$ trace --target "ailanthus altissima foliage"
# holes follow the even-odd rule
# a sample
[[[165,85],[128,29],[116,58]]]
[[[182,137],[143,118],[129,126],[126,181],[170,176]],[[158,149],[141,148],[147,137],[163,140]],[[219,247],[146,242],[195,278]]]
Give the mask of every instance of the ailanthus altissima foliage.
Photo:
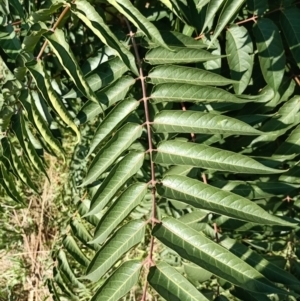
[[[31,178],[33,172],[48,177],[43,153],[48,153],[70,167],[70,182],[66,188],[77,209],[70,214],[69,227],[53,252],[54,261],[53,277],[46,280],[54,300],[90,300],[94,301],[141,300],[195,301],[220,300],[264,301],[271,300],[300,300],[300,201],[299,197],[300,177],[300,2],[288,0],[164,0],[158,1],[88,0],[5,0],[0,3],[0,62],[1,66],[0,123],[1,132],[0,177],[1,195],[7,194],[18,207],[27,206],[26,193],[40,193]],[[73,134],[74,153],[72,160],[66,160],[62,141]]]

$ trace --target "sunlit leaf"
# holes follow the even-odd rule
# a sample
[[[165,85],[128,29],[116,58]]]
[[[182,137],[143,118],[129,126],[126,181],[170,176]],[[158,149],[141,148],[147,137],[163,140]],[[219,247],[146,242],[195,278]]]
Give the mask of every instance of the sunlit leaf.
[[[115,128],[119,124],[139,105],[139,102],[132,98],[128,98],[120,102],[114,108],[106,117],[101,123],[97,129],[92,141],[91,141],[90,145],[89,154],[88,155],[92,153],[95,148],[110,134]]]
[[[0,184],[4,189],[8,195],[9,196],[15,201],[20,204],[25,204],[25,202],[17,190],[15,184],[15,182],[12,175],[6,171],[6,167],[0,160],[0,174],[1,172],[0,179]]]
[[[221,7],[224,2],[224,0],[211,0],[210,2],[209,0],[208,6],[206,12],[205,20],[203,25],[201,33],[202,33],[205,31],[206,27],[210,27],[208,28],[210,29],[213,19],[214,18],[216,13],[220,7]]]
[[[286,294],[285,292],[279,289],[253,268],[242,260],[225,249],[221,246],[205,237],[205,236],[173,218],[170,217],[162,219],[162,223],[156,225],[151,233],[167,246],[175,251],[184,258],[191,261],[218,276],[228,281],[249,291],[268,294],[273,293],[278,293],[282,295]]]
[[[127,123],[120,129],[119,129],[103,148],[98,152],[89,168],[89,170],[86,177],[81,185],[82,186],[88,185],[98,178],[121,154],[138,138],[142,135],[142,128],[139,124]]]
[[[95,69],[91,74],[86,77],[87,82],[93,91],[96,91],[110,84],[120,78],[128,69],[121,59],[117,57],[112,59]],[[62,96],[65,98],[75,98],[83,95],[79,92],[72,89],[66,94]],[[96,94],[98,102],[103,103],[100,96]],[[98,92],[102,94],[102,90]],[[96,102],[93,103],[97,104]]]
[[[100,247],[98,246],[100,245],[88,243],[92,240],[92,236],[91,235],[86,228],[79,220],[75,218],[70,223],[71,228],[75,237],[86,246],[94,250],[98,250]]]
[[[247,181],[236,181],[214,181],[210,183],[211,185],[222,189],[223,190],[230,191],[234,193],[250,199],[260,199],[274,196],[278,197],[288,195],[297,189],[298,189],[298,185],[295,185],[282,182],[277,182]]]
[[[162,196],[172,199],[184,202],[198,208],[207,210],[228,216],[234,218],[252,222],[273,225],[293,226],[294,225],[270,214],[256,204],[247,199],[233,193],[219,189],[194,179],[183,176],[169,175],[162,179],[162,184],[158,186],[158,193]]]
[[[44,164],[42,160],[38,154],[37,154],[36,150],[29,137],[28,129],[26,127],[24,118],[23,114],[17,114],[15,117],[15,123],[14,130],[18,139],[20,143],[20,144],[25,151],[29,159],[36,171],[40,171],[44,173],[44,174],[48,179],[50,181],[44,166]]]
[[[70,266],[65,252],[61,249],[60,249],[57,256],[58,262],[58,266],[59,268],[64,274],[67,278],[71,285],[72,285],[79,288],[84,288],[85,286],[77,279]]]
[[[261,70],[264,78],[267,83],[277,92],[280,84],[283,78],[285,66],[285,57],[284,50],[278,28],[270,19],[266,18],[262,18],[257,21],[253,26],[253,31],[255,38],[256,43],[258,50],[258,54]]]
[[[202,83],[197,81],[197,85],[195,84],[177,83],[174,80],[174,83],[165,83],[157,85],[153,88],[150,98],[156,103],[163,102],[183,102],[181,101],[189,102],[193,102],[222,103],[235,103],[240,104],[254,101],[252,100],[242,99],[226,91],[219,88],[204,86],[205,84],[203,81],[203,86],[198,86]]]
[[[122,297],[133,288],[133,286],[137,283],[140,272],[142,265],[140,261],[136,260],[130,260],[132,261],[127,261],[122,264],[113,274],[101,287],[96,293],[90,301],[96,301],[101,299],[108,301],[119,301],[121,297]]]
[[[0,24],[0,38],[1,42],[0,46],[3,50],[8,56],[11,60],[15,61],[21,49],[21,44],[19,39],[18,39],[14,30],[14,27],[10,24],[5,25],[7,26],[1,26]]]
[[[157,262],[155,266],[151,267],[147,278],[150,284],[160,295],[168,300],[175,300],[198,301],[208,301],[208,299],[203,295],[182,275],[172,267],[166,263],[162,261]]]
[[[181,33],[180,32],[172,31],[160,30],[160,34],[162,38],[165,42],[171,49],[184,48],[184,49],[189,48],[190,48],[200,49],[208,47],[200,40],[196,40],[191,37]],[[142,44],[146,42],[146,46],[150,48],[155,48],[159,46],[158,44],[154,42],[147,38],[145,40],[142,40]]]
[[[253,58],[249,55],[253,53],[253,45],[249,34],[246,28],[242,26],[232,25],[227,29],[226,34],[226,49],[227,59],[230,69],[231,74],[231,78],[238,81],[238,83],[233,85],[236,94],[241,94],[247,87],[249,83],[252,74]]]
[[[114,203],[101,219],[97,226],[95,230],[93,242],[102,244],[111,232],[115,230],[119,223],[121,223],[126,217],[141,201],[145,195],[147,191],[147,184],[143,183],[135,183],[127,188],[122,194]]]
[[[143,239],[145,230],[145,222],[141,220],[135,220],[128,223],[119,229],[114,235],[97,253],[94,257],[87,269],[85,278],[95,282],[99,280],[121,257],[124,253],[131,249],[133,246],[137,244]]]
[[[91,202],[90,210],[88,215],[91,215],[101,211],[112,198],[117,191],[125,184],[128,179],[135,175],[142,165],[144,160],[144,152],[131,151],[121,161],[116,164],[109,174],[102,183],[93,198]]]
[[[128,0],[108,0],[108,2],[112,5],[121,13],[127,18],[138,28],[150,39],[161,46],[167,49],[169,49],[168,45],[165,43],[160,34],[158,30],[148,19],[144,17],[136,7]]]
[[[95,103],[91,101],[89,101],[83,106],[79,112],[77,117],[80,121],[80,123],[84,123],[87,121],[91,120],[97,116],[118,101],[125,98],[126,95],[131,86],[136,82],[132,77],[127,76],[123,76],[123,77],[97,93],[97,97],[99,98],[101,105]]]
[[[201,62],[218,59],[225,56],[219,56],[212,54],[206,50],[200,49],[186,49],[184,48],[171,51],[161,47],[158,47],[148,51],[145,57],[145,61],[151,65],[166,64],[194,63]]]
[[[300,152],[300,125],[298,125],[290,134],[288,138],[281,144],[277,150],[276,149],[275,155],[291,155],[298,156]]]
[[[38,96],[36,92],[32,90],[31,95],[31,113],[33,117],[34,122],[37,129],[46,142],[55,153],[58,156],[60,156],[65,160],[64,152],[59,141],[55,138],[49,128],[49,126],[39,111],[35,103]]]
[[[223,7],[218,20],[217,24],[210,42],[210,45],[213,45],[214,40],[218,37],[221,32],[238,11],[245,2],[247,0],[237,0],[233,1],[227,0]]]
[[[244,155],[208,146],[201,144],[197,144],[189,142],[182,142],[174,140],[172,141],[166,141],[159,144],[157,150],[154,155],[154,161],[157,163],[177,165],[186,165],[200,167],[206,169],[220,170],[232,172],[247,173],[266,174],[279,173],[283,171],[270,168],[265,166],[253,159]]]
[[[152,69],[148,75],[148,77],[153,84],[168,83],[177,83],[199,85],[213,85],[222,86],[232,84],[237,82],[226,78],[222,76],[205,70],[188,67],[172,65],[167,66],[159,66]]]
[[[27,62],[26,67],[28,68],[36,83],[37,87],[42,95],[43,95],[44,99],[48,99],[55,110],[62,120],[76,133],[77,137],[77,144],[80,140],[80,133],[77,127],[74,122],[72,117],[65,107],[63,103],[58,95],[52,86],[51,81],[41,62],[42,61],[32,61],[28,63]],[[32,94],[35,95],[37,94]]]
[[[85,25],[89,27],[92,32],[105,44],[110,47],[114,49],[123,62],[124,62],[128,69],[131,69],[137,76],[138,72],[135,63],[134,56],[121,44],[100,15],[97,12],[93,6],[87,1],[83,0],[71,4],[71,11],[81,19]]]
[[[271,281],[282,283],[288,286],[291,285],[295,285],[299,286],[300,284],[299,280],[290,273],[280,268],[271,262],[267,261],[264,257],[249,248],[243,244],[238,242],[235,240],[225,236],[219,235],[219,244],[237,256],[242,259],[247,263],[252,266],[261,273],[267,278]]]
[[[54,33],[50,31],[44,34],[53,51],[56,55],[60,63],[64,68],[64,69],[72,80],[80,92],[86,97],[94,102],[98,103],[98,99],[89,85],[82,72],[78,64],[74,55],[71,50],[69,45],[66,41],[65,36],[62,30],[56,29]]]
[[[88,266],[88,265],[90,261],[83,253],[78,246],[76,242],[72,236],[71,235],[67,235],[63,241],[63,244],[66,249],[70,255],[71,254],[74,258],[74,259],[84,266]]]
[[[152,126],[156,132],[181,133],[191,133],[216,134],[220,133],[236,135],[258,135],[261,133],[253,128],[247,124],[240,121],[236,119],[221,115],[217,114],[209,113],[205,113],[194,111],[171,111],[166,110],[159,112],[155,117],[153,121]]]

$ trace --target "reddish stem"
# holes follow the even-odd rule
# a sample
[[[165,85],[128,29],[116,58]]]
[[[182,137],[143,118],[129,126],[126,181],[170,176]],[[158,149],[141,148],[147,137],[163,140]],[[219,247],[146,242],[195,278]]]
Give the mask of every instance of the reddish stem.
[[[256,21],[258,17],[259,16],[253,16],[249,18],[235,23],[236,25],[240,25],[246,23],[250,21],[256,22]]]
[[[66,6],[55,23],[51,29],[51,31],[53,31],[54,33],[55,29],[56,29],[63,18],[69,10],[70,8],[70,6]],[[36,56],[36,60],[39,60],[41,57],[44,51],[48,44],[48,41],[46,40],[41,48],[41,49],[37,57]],[[76,2],[74,1],[76,0],[72,1],[72,3]]]
[[[213,223],[214,230],[216,242],[219,243],[218,231],[217,224],[215,223]]]
[[[158,220],[156,218],[156,190],[155,183],[156,185],[155,170],[154,163],[152,159],[153,146],[152,141],[152,137],[150,124],[151,124],[150,120],[148,102],[148,98],[146,92],[145,78],[143,73],[142,64],[134,37],[135,34],[132,31],[131,26],[128,20],[124,17],[126,23],[129,31],[129,35],[132,43],[139,71],[139,78],[141,82],[142,92],[142,100],[144,104],[145,116],[146,121],[145,122],[147,128],[148,138],[148,151],[150,155],[151,180],[150,182],[151,186],[152,201],[151,219],[151,225],[152,229],[153,229]],[[153,252],[155,241],[154,237],[152,235],[150,241],[149,253],[146,262],[149,269],[153,264]],[[146,280],[143,289],[143,295],[141,301],[146,301],[148,283]]]

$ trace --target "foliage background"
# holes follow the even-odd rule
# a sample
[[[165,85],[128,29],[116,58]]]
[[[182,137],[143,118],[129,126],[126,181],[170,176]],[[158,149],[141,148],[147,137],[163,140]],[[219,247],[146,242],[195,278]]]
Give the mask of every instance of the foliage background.
[[[298,1],[212,0],[110,1],[18,0],[0,2],[0,61],[1,67],[0,122],[1,264],[0,298],[4,300],[292,300],[298,300],[300,291],[299,202],[300,98],[299,94],[300,40],[300,5]]]

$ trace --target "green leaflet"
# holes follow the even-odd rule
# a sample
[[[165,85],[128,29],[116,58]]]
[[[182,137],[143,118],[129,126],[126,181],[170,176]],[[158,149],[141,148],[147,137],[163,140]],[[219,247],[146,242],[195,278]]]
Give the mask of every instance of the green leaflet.
[[[222,5],[225,0],[210,0],[208,4],[208,9],[207,7],[205,19],[201,32],[202,33],[205,31],[206,27],[209,27],[210,30],[212,23],[212,22],[214,18],[216,13],[218,10]]]
[[[235,240],[225,236],[218,234],[219,244],[228,250],[232,253],[240,258],[253,267],[271,281],[284,284],[288,286],[293,285],[300,287],[300,281],[290,273],[280,268],[271,262],[268,261],[262,256],[258,253],[252,250],[243,244]]]
[[[285,69],[285,57],[284,50],[278,28],[270,19],[264,18],[258,20],[253,26],[253,31],[255,38],[256,44],[258,51],[259,62],[263,76],[268,85],[269,85],[277,92],[280,84],[282,81]]]
[[[99,102],[96,96],[86,80],[76,60],[74,55],[71,50],[69,45],[66,41],[65,36],[63,31],[59,29],[56,29],[55,32],[50,31],[44,34],[44,35],[51,47],[53,51],[56,55],[60,63],[63,67],[78,89],[86,98],[97,103]]]
[[[162,30],[161,29],[160,34],[162,38],[165,42],[171,49],[184,48],[184,49],[189,48],[200,49],[208,47],[201,41],[203,40],[196,40],[193,38],[179,32],[173,31],[168,31]],[[143,45],[146,41],[146,47],[151,48],[155,48],[159,46],[159,45],[147,38],[142,39],[142,43]]]
[[[22,157],[18,154],[17,154],[15,146],[14,145],[13,146],[11,141],[8,141],[7,146],[9,147],[10,161],[10,162],[14,168],[15,171],[17,175],[23,183],[29,187],[34,191],[37,193],[39,193],[36,187],[31,180],[31,177],[27,170],[26,166],[24,164],[21,160],[20,157]]]
[[[177,64],[184,63],[182,64],[190,63],[203,62],[220,58],[225,57],[221,55],[215,55],[205,50],[201,49],[193,49],[181,48],[170,51],[162,47],[158,47],[148,51],[145,57],[145,61],[151,65],[166,64]]]
[[[72,270],[68,262],[68,260],[65,253],[62,249],[60,249],[57,256],[58,262],[58,267],[64,274],[72,286],[74,286],[78,288],[85,288],[85,286],[79,281],[78,280]]]
[[[78,211],[81,217],[87,214],[89,210],[90,204],[90,200],[88,199],[84,199],[83,201],[78,204]],[[96,227],[99,222],[101,216],[102,216],[101,212],[100,214],[94,215],[89,216],[85,217],[86,221],[88,222],[95,227]],[[86,242],[91,240],[91,238],[89,238]]]
[[[213,60],[210,60],[203,63],[204,69],[210,71],[211,71],[217,74],[220,74],[222,63],[221,46],[218,40],[217,39],[214,43],[215,49],[212,49],[211,54],[218,56],[220,57]],[[225,57],[227,56],[222,56]]]
[[[150,97],[154,103],[167,102],[193,102],[222,103],[232,103],[241,104],[250,102],[254,101],[246,98],[242,99],[230,93],[225,90],[218,88],[206,86],[199,86],[200,82],[196,83],[199,85],[194,85],[183,83],[177,83],[165,83],[157,85],[154,87],[150,96]]]
[[[270,214],[256,204],[247,199],[235,194],[209,185],[194,179],[189,178],[185,176],[169,175],[162,179],[162,184],[157,187],[158,193],[162,196],[172,199],[184,202],[197,208],[207,210],[230,217],[237,219],[260,224],[271,225],[278,225],[294,227],[295,225]]]
[[[239,10],[246,0],[234,0],[236,1],[227,0],[220,14],[218,21],[217,20],[217,25],[215,29],[209,45],[213,45],[214,42],[225,27],[228,23],[234,16]]]
[[[119,102],[114,108],[104,119],[100,124],[96,131],[96,132],[90,144],[89,152],[87,156],[89,156],[100,143],[119,125],[134,109],[136,109],[139,104],[140,103],[136,100],[132,98],[129,98]]]
[[[125,253],[129,250],[135,245],[139,243],[144,238],[145,226],[145,222],[141,220],[134,220],[121,227],[114,235],[96,254],[88,267],[86,272],[86,276],[82,277],[90,280],[94,282],[98,281],[121,257]]]
[[[20,17],[21,17],[24,22],[26,22],[25,13],[24,15],[23,5],[17,0],[10,0],[9,3],[15,10]]]
[[[99,249],[99,246],[100,245],[88,243],[92,240],[92,237],[85,227],[79,220],[75,218],[70,223],[71,228],[73,233],[76,238],[86,246],[96,251]]]
[[[200,267],[195,264],[188,262],[183,262],[184,271],[188,280],[189,280],[193,283],[200,283],[208,280],[212,277],[212,273],[211,273]],[[226,299],[222,299],[220,300],[218,299],[214,301],[229,301]],[[221,294],[219,297],[223,297]]]
[[[76,242],[72,236],[71,235],[67,235],[63,241],[63,244],[68,253],[72,255],[74,259],[82,265],[84,266],[88,266],[90,262],[90,260],[86,257],[78,246]]]
[[[142,265],[141,261],[135,260],[131,260],[125,262],[114,272],[112,276],[107,279],[106,281],[96,293],[90,301],[96,301],[101,299],[107,301],[119,301],[121,297],[122,297],[131,290],[136,283],[137,283]]]
[[[210,113],[205,113],[194,111],[175,111],[163,110],[155,116],[152,125],[153,129],[157,132],[178,133],[192,133],[215,134],[245,135],[258,135],[262,133],[247,124],[239,120],[218,114]]]
[[[44,173],[44,174],[50,182],[47,172],[41,159],[37,153],[36,150],[30,140],[29,139],[24,141],[25,146],[25,150],[27,154],[30,161],[37,171],[40,171]]]
[[[289,170],[285,173],[280,176],[279,180],[282,181],[289,183],[296,183],[300,184],[300,166],[295,165]]]
[[[36,106],[34,96],[37,92],[33,91],[31,93],[31,111],[35,125],[41,135],[44,139],[45,141],[55,153],[57,156],[61,156],[65,163],[65,158],[61,144],[59,142],[52,134],[47,123],[42,116],[38,110]]]
[[[300,152],[300,125],[298,125],[290,134],[288,138],[282,143],[276,151],[274,155],[276,156],[277,155],[294,155],[294,157],[298,156]]]
[[[141,201],[147,193],[147,184],[138,182],[128,187],[109,209],[101,219],[97,226],[95,230],[93,242],[102,244],[105,240],[117,227],[127,216]]]
[[[285,102],[275,115],[273,116],[261,126],[260,130],[266,133],[258,137],[251,142],[251,146],[255,144],[262,141],[274,141],[278,137],[286,132],[287,130],[300,122],[300,117],[299,113],[300,109],[300,96],[294,96],[294,97]]]
[[[264,14],[268,7],[268,5],[267,0],[247,0],[247,7],[249,11],[255,15],[262,16],[260,15]]]
[[[46,21],[61,7],[65,4],[64,0],[55,0],[49,7],[42,9],[40,9],[34,12],[31,12],[31,15],[28,21],[31,23],[35,23],[41,21]]]
[[[125,64],[128,68],[132,70],[138,76],[138,71],[136,67],[134,56],[121,44],[105,22],[90,3],[84,0],[76,2],[72,4],[71,9],[72,13],[74,13],[78,18],[82,20],[85,25],[89,27],[98,38],[106,45],[114,49],[117,53],[120,58]]]
[[[159,144],[156,152],[154,153],[153,158],[154,162],[158,163],[174,165],[186,165],[198,167],[205,169],[209,169],[239,173],[254,174],[264,174],[281,173],[285,171],[270,168],[263,165],[250,157],[229,151],[216,148],[201,144],[197,144],[189,142],[183,142],[176,140],[169,141],[166,141]]]
[[[97,179],[117,158],[137,139],[141,136],[142,132],[142,126],[132,123],[127,123],[114,134],[114,135],[107,143],[97,154],[92,162],[90,166],[87,174],[81,186],[85,186],[91,183]]]
[[[196,209],[191,212],[184,215],[179,218],[179,221],[192,228],[198,231],[202,231],[206,229],[206,224],[207,218],[210,212],[206,210],[200,209]]]
[[[48,31],[47,25],[45,23],[41,22],[37,23],[35,23],[30,29],[30,34],[25,37],[22,43],[22,49],[26,51],[28,53],[33,53],[35,48],[37,44],[40,40],[43,34]]]
[[[6,171],[6,166],[0,160],[0,184],[4,189],[8,195],[9,196],[16,202],[22,205],[26,204],[25,203],[16,188],[15,182],[12,177],[10,173]]]
[[[167,49],[170,49],[166,43],[165,43],[160,34],[158,30],[148,19],[144,17],[136,7],[128,0],[108,0],[108,2],[112,5],[121,13],[127,18],[139,29],[150,39],[161,46]]]
[[[295,7],[289,7],[291,8],[286,8],[280,11],[280,22],[281,28],[284,34],[291,52],[295,61],[299,68],[300,68],[300,26],[299,22],[300,16],[300,12],[299,8]]]
[[[230,191],[236,194],[240,195],[249,199],[260,199],[270,197],[283,197],[290,194],[294,191],[299,188],[298,185],[294,185],[282,182],[275,182],[267,181],[269,182],[251,181],[212,181],[210,184],[215,187],[217,187],[223,190]]]
[[[91,202],[90,210],[87,215],[91,215],[101,211],[117,192],[126,182],[129,179],[138,172],[142,165],[144,161],[144,152],[131,151],[121,161],[116,164],[109,174],[102,183],[93,198]]]
[[[97,51],[96,55],[88,58],[81,66],[81,70],[84,76],[86,76],[93,72],[95,70],[102,65],[103,68],[103,64],[112,60],[116,57],[114,50],[109,47],[105,45]]]
[[[97,116],[118,101],[125,98],[130,88],[135,82],[134,78],[127,76],[123,76],[118,80],[102,90],[97,93],[97,96],[101,102],[101,106],[89,100],[81,109],[77,117],[80,121],[80,123],[84,123],[89,120],[91,120]]]
[[[150,284],[161,296],[167,300],[174,300],[197,301],[208,301],[208,299],[197,290],[187,279],[174,268],[162,261],[158,261],[155,266],[151,267],[147,278]]]
[[[253,54],[253,46],[252,41],[247,29],[245,27],[236,25],[232,25],[227,29],[226,34],[226,51],[228,64],[230,68],[231,78],[234,80],[238,81],[238,83],[233,85],[236,94],[241,94],[247,87],[251,78],[252,73],[253,61],[253,57],[249,54]]]
[[[91,74],[87,76],[86,80],[89,85],[94,92],[114,82],[122,77],[122,76],[128,69],[127,67],[119,57],[117,57],[111,60],[110,60],[97,68]],[[68,93],[63,96],[63,98],[75,98],[83,95],[79,92],[78,92],[73,89],[71,89]],[[95,105],[100,103],[102,106],[102,101],[98,94],[98,93],[102,93],[102,90],[96,94],[98,101],[97,103],[91,100],[89,101]]]
[[[77,144],[80,140],[80,133],[71,116],[60,99],[60,98],[53,88],[50,79],[48,75],[45,71],[41,61],[37,61],[33,60],[33,61],[26,63],[26,66],[30,72],[34,79],[38,88],[44,99],[49,100],[49,101],[61,119],[76,133],[77,137]]]
[[[48,278],[46,281],[47,285],[48,288],[50,293],[53,295],[54,300],[59,300],[59,298],[57,290],[54,283],[55,283],[53,279]]]
[[[15,33],[14,28],[11,24],[6,24],[6,26],[4,26],[0,25],[0,33],[1,47],[8,57],[15,61],[20,52],[21,48],[21,44]]]
[[[180,165],[177,165],[173,166],[167,170],[164,174],[164,176],[167,175],[171,174],[180,175],[185,175],[185,176],[194,168],[191,166],[184,166]]]
[[[25,124],[25,120],[23,114],[19,114],[15,115],[15,121],[14,130],[19,141],[23,149],[26,152],[27,156],[35,169],[39,172],[39,171],[43,172],[50,182],[50,180],[48,176],[41,158],[40,157],[37,153],[36,150],[29,137],[28,130]]]
[[[232,84],[237,82],[226,78],[222,76],[205,70],[188,67],[183,66],[169,65],[166,66],[159,66],[154,68],[149,72],[148,77],[151,83],[155,84],[166,83],[178,83],[200,85],[213,85],[222,86]]]
[[[185,22],[184,18],[182,18],[181,13],[182,12],[178,11],[178,6],[177,2],[171,2],[171,0],[160,0],[160,2],[161,2],[173,13],[183,22]]]
[[[80,299],[73,294],[69,287],[70,285],[69,283],[65,283],[68,281],[66,277],[58,268],[54,267],[53,270],[53,274],[55,282],[59,287],[64,294],[66,294],[69,299],[73,301],[79,301]]]
[[[249,291],[265,294],[277,293],[283,295],[287,293],[278,288],[266,279],[257,271],[242,260],[228,251],[224,248],[216,243],[210,240],[200,233],[187,226],[174,218],[169,217],[163,219],[161,224],[156,224],[152,232],[152,234],[167,246],[175,251],[184,258],[191,261],[216,275],[228,281]]]

